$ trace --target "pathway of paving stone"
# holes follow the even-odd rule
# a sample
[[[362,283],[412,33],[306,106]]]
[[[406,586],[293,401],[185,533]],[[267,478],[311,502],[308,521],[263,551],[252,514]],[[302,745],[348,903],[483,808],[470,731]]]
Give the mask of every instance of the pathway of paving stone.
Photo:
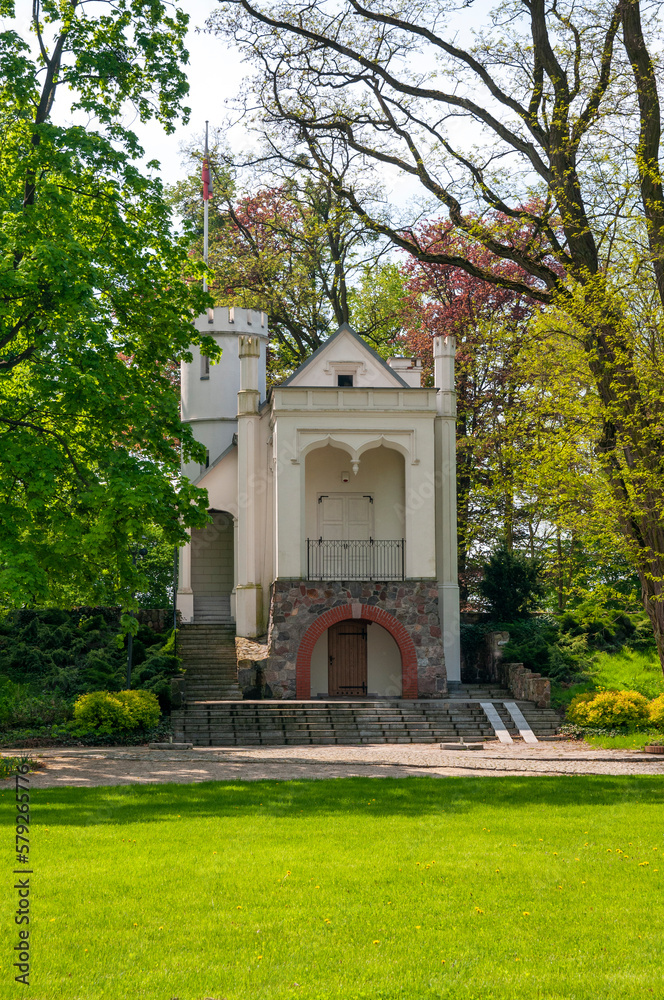
[[[31,752],[42,757],[45,768],[31,775],[31,786],[35,788],[70,786],[84,787],[173,782],[186,783],[215,780],[287,780],[349,777],[468,776],[537,775],[664,775],[664,757],[628,750],[600,750],[578,742],[503,745],[489,742],[482,751],[444,750],[433,744],[240,748],[194,748],[186,751],[154,750],[144,747],[45,749]],[[7,756],[21,752],[2,751]]]

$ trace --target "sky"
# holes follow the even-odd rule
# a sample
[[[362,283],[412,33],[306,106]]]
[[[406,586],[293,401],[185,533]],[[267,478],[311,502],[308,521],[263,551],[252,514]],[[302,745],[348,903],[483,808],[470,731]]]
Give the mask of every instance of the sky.
[[[179,6],[189,14],[190,20],[186,43],[190,56],[187,74],[191,91],[185,103],[191,108],[189,123],[178,125],[174,133],[168,135],[157,122],[142,123],[134,117],[127,117],[124,124],[136,133],[145,151],[145,162],[159,160],[160,172],[163,182],[170,185],[187,174],[181,147],[197,139],[203,144],[206,118],[210,123],[210,128],[221,127],[232,109],[228,105],[238,93],[244,77],[251,73],[251,67],[242,61],[241,53],[224,39],[205,31],[205,20],[218,6],[217,0],[176,0]],[[418,185],[394,171],[381,170],[389,199],[402,203],[417,193]],[[493,0],[476,0],[471,10],[463,10],[459,15],[456,27],[465,41],[472,26],[482,20]],[[25,0],[18,0],[16,19],[0,18],[3,27],[15,26],[26,41],[30,39],[29,23],[32,4]],[[225,138],[231,147],[245,148],[251,144],[251,138],[239,124]],[[59,91],[54,112],[56,119],[69,120],[66,92]]]
[[[167,135],[157,123],[143,125],[136,123],[132,126],[139,136],[148,159],[158,159],[161,164],[161,176],[165,183],[171,184],[185,174],[180,148],[195,136],[203,138],[206,118],[210,121],[211,129],[222,124],[228,112],[225,103],[237,94],[242,77],[249,72],[249,67],[242,62],[239,52],[222,39],[203,31],[206,18],[218,6],[215,0],[184,0],[180,6],[191,16],[187,40],[190,60],[187,72],[191,91],[186,102],[192,111],[188,125],[180,125],[172,135]],[[232,138],[239,143],[244,142],[242,132],[238,127]]]

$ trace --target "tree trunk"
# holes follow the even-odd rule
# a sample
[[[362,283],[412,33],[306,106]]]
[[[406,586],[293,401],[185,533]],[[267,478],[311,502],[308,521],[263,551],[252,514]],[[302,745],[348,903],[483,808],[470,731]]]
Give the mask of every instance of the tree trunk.
[[[656,546],[650,547],[649,558],[639,561],[638,574],[641,583],[643,604],[651,623],[655,639],[661,667],[664,674],[664,539],[661,527],[657,526],[655,530],[658,537]],[[650,533],[652,525],[643,525],[643,531]]]

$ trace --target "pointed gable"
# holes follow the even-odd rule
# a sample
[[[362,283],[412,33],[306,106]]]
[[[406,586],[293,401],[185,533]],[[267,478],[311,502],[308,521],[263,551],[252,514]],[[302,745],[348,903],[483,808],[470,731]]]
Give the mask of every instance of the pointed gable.
[[[394,371],[389,366],[348,324],[344,324],[304,362],[282,385],[290,387],[335,387],[340,384],[350,384],[347,380],[351,375],[353,387],[376,388],[409,388],[409,384]]]

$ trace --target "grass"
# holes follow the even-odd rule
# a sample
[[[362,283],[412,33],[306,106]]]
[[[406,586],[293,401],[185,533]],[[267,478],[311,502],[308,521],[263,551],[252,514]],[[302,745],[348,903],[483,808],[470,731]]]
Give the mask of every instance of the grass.
[[[12,983],[13,929],[5,918],[0,943],[0,997],[51,1000],[287,1000],[622,1000],[664,996],[664,965],[661,961],[664,865],[661,821],[664,785],[660,779],[643,777],[530,777],[354,780],[214,783],[32,791],[32,980],[29,989]],[[12,871],[13,789],[6,785],[0,802],[2,871]]]
[[[657,654],[653,651],[643,652],[624,649],[616,653],[595,653],[592,671],[577,683],[568,686],[552,681],[552,707],[559,709],[566,708],[575,695],[589,691],[612,690],[635,690],[651,700],[664,692],[664,678]],[[606,735],[586,736],[584,740],[594,746],[617,749],[638,749],[654,738],[662,738],[664,734],[653,729],[647,732],[628,733],[614,736]]]
[[[657,741],[661,741],[664,736],[664,733],[660,730],[651,729],[645,732],[640,731],[616,735],[586,735],[584,738],[586,742],[593,746],[600,748],[623,749],[640,749],[647,744]]]
[[[664,692],[664,677],[657,655],[654,651],[640,652],[626,648],[616,653],[601,652],[594,655],[592,669],[577,683],[564,686],[552,680],[552,705],[557,708],[565,708],[576,694],[602,689],[613,690],[634,690],[651,699]]]
[[[664,692],[664,675],[656,652],[646,653],[625,649],[617,653],[600,653],[596,655],[592,678],[595,688],[622,690],[636,690],[651,700]]]

